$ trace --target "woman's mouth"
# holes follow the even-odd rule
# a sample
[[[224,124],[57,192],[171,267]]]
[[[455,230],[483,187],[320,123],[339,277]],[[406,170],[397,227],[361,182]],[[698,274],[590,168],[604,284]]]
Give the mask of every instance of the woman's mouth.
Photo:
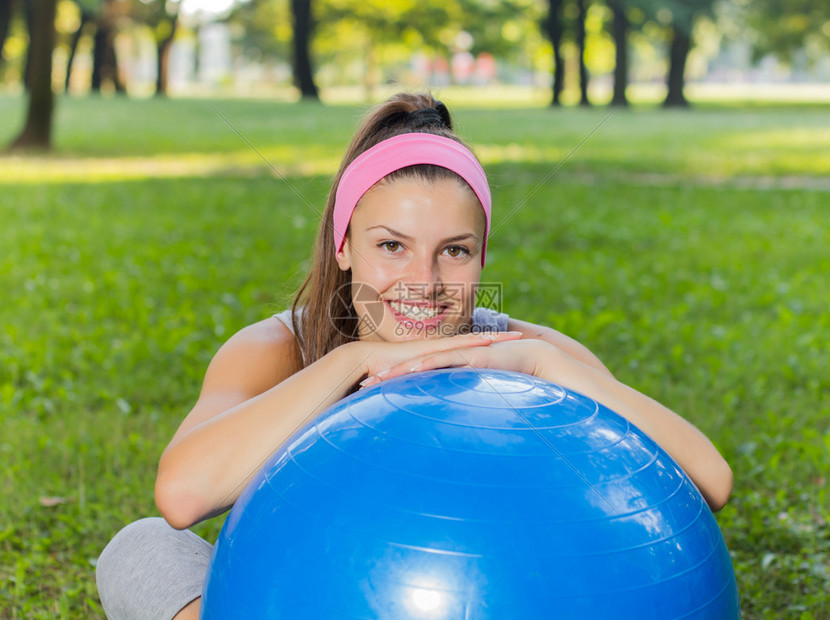
[[[411,324],[421,324],[428,326],[440,323],[443,319],[449,306],[426,303],[403,302],[398,300],[385,300],[386,305],[390,308],[395,319],[399,322],[403,322]]]

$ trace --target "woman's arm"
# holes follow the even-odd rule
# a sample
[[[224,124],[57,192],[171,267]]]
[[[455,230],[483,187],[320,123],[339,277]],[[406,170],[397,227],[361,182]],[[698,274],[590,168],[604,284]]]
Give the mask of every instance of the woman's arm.
[[[304,369],[300,369],[296,360],[297,344],[291,332],[277,319],[271,318],[247,327],[235,335],[220,349],[209,366],[198,401],[181,425],[161,457],[155,488],[156,503],[162,515],[174,527],[185,528],[228,509],[238,497],[245,485],[264,463],[299,427],[346,395],[362,377],[407,359],[457,347],[475,347],[490,345],[495,340],[477,335],[396,344],[368,342],[355,342],[340,347]],[[497,339],[518,338],[518,334],[504,334]]]
[[[340,352],[328,356],[301,371],[296,358],[296,342],[290,331],[278,320],[272,317],[243,329],[222,346],[209,365],[197,403],[182,423],[161,457],[155,488],[156,503],[161,513],[173,527],[183,528],[224,511],[234,503],[244,486],[272,453],[307,419],[342,397],[360,377],[363,366],[351,357]]]
[[[555,346],[575,359],[601,372],[611,375],[611,373],[596,355],[578,341],[565,335],[558,331],[546,326],[542,326],[510,317],[508,321],[508,329],[522,333],[522,339],[531,339],[542,340]]]

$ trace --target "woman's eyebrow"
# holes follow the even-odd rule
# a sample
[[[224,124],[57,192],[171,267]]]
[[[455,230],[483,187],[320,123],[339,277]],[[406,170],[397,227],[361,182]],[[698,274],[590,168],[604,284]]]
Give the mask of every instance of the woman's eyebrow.
[[[414,238],[410,236],[384,225],[376,225],[366,229],[367,232],[375,229],[382,228],[386,230],[390,235],[409,241],[410,241]]]
[[[447,238],[442,240],[442,243],[449,243],[467,240],[470,239],[478,239],[478,236],[472,233],[467,233],[465,234],[459,235]]]
[[[413,237],[391,228],[385,225],[376,225],[366,229],[367,232],[379,228],[385,229],[390,235],[408,241],[412,241]],[[443,239],[440,243],[449,243],[461,241],[469,239],[478,239],[478,236],[472,233],[467,233]]]

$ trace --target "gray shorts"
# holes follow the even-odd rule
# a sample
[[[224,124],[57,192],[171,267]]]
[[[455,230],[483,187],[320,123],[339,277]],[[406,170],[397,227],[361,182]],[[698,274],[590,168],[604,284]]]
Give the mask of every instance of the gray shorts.
[[[107,617],[112,620],[170,620],[185,606],[201,595],[213,547],[191,531],[173,529],[163,518],[146,518],[130,524],[120,531],[105,548],[98,560],[96,571],[98,592]]]

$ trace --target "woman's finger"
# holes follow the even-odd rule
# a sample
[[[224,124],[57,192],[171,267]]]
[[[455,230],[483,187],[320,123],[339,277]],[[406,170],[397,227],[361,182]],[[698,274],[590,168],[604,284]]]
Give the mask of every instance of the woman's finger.
[[[368,387],[376,383],[415,372],[421,372],[440,368],[464,366],[469,364],[470,355],[479,347],[468,347],[466,356],[458,348],[431,354],[399,363],[384,371],[379,372],[360,383],[362,387]]]
[[[434,350],[446,350],[470,346],[472,345],[477,346],[490,344],[494,342],[499,342],[518,339],[522,337],[522,332],[487,332],[485,333],[473,333],[454,336],[447,338],[431,339],[420,341],[426,348],[434,348]]]
[[[471,346],[432,353],[400,362],[366,379],[363,383],[364,387],[386,380],[415,372],[421,372],[441,368],[465,366],[511,370],[528,374],[536,374],[535,360],[540,341],[524,340],[520,342],[501,342],[489,347]]]
[[[372,361],[369,366],[369,374],[361,384],[364,388],[376,382],[374,377],[383,378],[389,378],[403,374],[398,368],[393,376],[387,372],[399,365],[413,364],[413,360],[418,360],[434,354],[460,349],[474,349],[485,348],[492,344],[519,340],[524,335],[520,332],[499,332],[495,333],[475,333],[459,335],[449,337],[405,342],[401,343],[387,343],[376,349],[372,356]],[[408,373],[409,366],[405,369]]]

